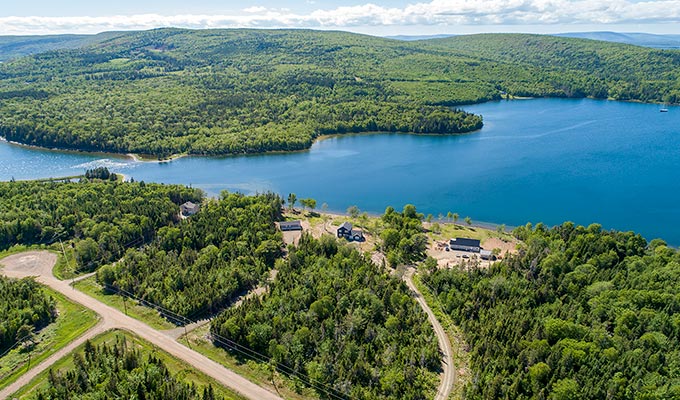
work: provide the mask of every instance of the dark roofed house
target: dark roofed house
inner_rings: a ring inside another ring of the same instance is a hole
[[[279,227],[281,231],[286,231],[303,230],[301,223],[299,220],[295,220],[297,221],[287,221],[279,222]]]
[[[352,231],[352,224],[349,222],[344,222],[337,230],[337,237],[342,237],[349,238],[350,235]]]
[[[180,208],[182,215],[186,216],[190,216],[195,214],[199,211],[200,207],[201,206],[190,201],[188,201],[179,206],[181,207]]]
[[[352,229],[349,234],[348,239],[355,241],[364,241],[364,238],[363,231],[358,229]]]
[[[457,250],[473,252],[480,252],[481,249],[480,240],[476,239],[466,238],[456,238],[454,239],[450,239],[449,246],[451,250]]]

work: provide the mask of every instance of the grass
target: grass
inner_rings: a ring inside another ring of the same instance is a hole
[[[56,300],[59,315],[56,321],[41,330],[36,336],[36,345],[31,352],[31,367],[36,365],[87,331],[98,322],[98,318],[94,312],[68,300],[62,295],[47,288],[42,288]],[[1,359],[0,368],[0,389],[13,382],[26,371],[26,366],[28,359],[28,354],[20,348],[11,351]]]
[[[161,358],[168,368],[171,373],[187,383],[193,383],[200,387],[205,386],[209,384],[213,386],[216,395],[232,400],[242,399],[244,398],[222,386],[214,380],[206,375],[196,370],[185,363],[158,349],[154,346],[131,333],[126,331],[113,330],[104,333],[94,338],[91,342],[96,345],[105,342],[114,342],[118,337],[122,336],[130,343],[139,349],[140,352],[145,356],[152,353],[157,357]],[[47,377],[49,369],[40,374],[27,385],[11,397],[14,398],[28,398],[38,390],[48,386]],[[73,368],[73,362],[70,354],[55,363],[52,369],[68,369]],[[79,347],[76,351],[82,351],[84,345]]]
[[[66,259],[63,252],[61,246],[58,242],[55,246],[58,246],[58,257],[54,267],[53,268],[53,273],[56,278],[60,280],[64,280],[71,279],[81,274],[74,272],[78,270],[77,269],[77,264],[75,258],[74,250],[69,246],[64,246],[64,250],[66,254]]]
[[[115,308],[131,317],[143,322],[156,329],[163,330],[176,328],[176,326],[159,315],[154,309],[138,304],[136,301],[128,299],[124,301],[122,296],[115,294],[106,293],[101,286],[96,282],[96,278],[93,276],[74,283],[75,288],[108,305]]]
[[[318,399],[319,397],[314,390],[303,386],[300,381],[291,379],[277,372],[274,375],[275,387],[272,383],[272,373],[268,364],[260,363],[251,360],[245,361],[240,359],[223,349],[214,345],[207,337],[209,332],[209,324],[191,331],[188,335],[179,338],[180,342],[187,345],[194,350],[223,365],[256,384],[278,394],[281,397],[285,399],[300,400]]]
[[[463,399],[463,389],[465,385],[469,384],[471,379],[470,368],[470,356],[466,349],[467,345],[459,328],[453,322],[450,317],[445,311],[441,303],[421,280],[419,274],[413,275],[413,281],[415,285],[421,293],[425,301],[430,307],[447,334],[451,343],[453,360],[456,370],[456,380],[449,399]]]

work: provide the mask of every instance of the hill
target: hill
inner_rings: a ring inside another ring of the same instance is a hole
[[[587,39],[620,43],[663,49],[676,49],[680,48],[680,35],[663,35],[643,33],[631,33],[605,32],[576,32],[559,34],[558,36]]]
[[[676,103],[680,98],[680,52],[656,50],[618,44],[534,35],[475,35],[407,42],[342,32],[295,30],[206,30],[161,29],[123,34],[80,49],[46,52],[0,65],[0,135],[22,143],[78,149],[144,153],[165,156],[175,153],[206,154],[226,154],[307,149],[318,135],[351,132],[384,131],[422,133],[463,133],[481,128],[482,118],[449,108],[456,105],[500,99],[504,93],[513,96],[589,97]]]
[[[74,49],[83,47],[123,34],[120,32],[105,32],[95,35],[43,35],[21,36],[0,36],[0,62],[5,62],[9,60],[43,52],[62,49]]]

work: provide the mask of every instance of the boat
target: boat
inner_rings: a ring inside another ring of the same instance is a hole
[[[666,108],[661,108],[659,111],[663,113],[666,112],[668,112],[668,109]]]

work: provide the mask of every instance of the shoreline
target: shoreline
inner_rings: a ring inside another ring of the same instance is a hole
[[[483,130],[484,126],[468,132],[444,133],[427,133],[405,132],[376,131],[323,134],[313,138],[310,147],[296,150],[277,150],[249,153],[200,154],[180,153],[173,154],[166,158],[159,159],[155,156],[136,153],[121,153],[106,151],[93,151],[80,149],[53,147],[48,147],[11,141],[0,135],[0,142],[5,142],[11,145],[37,150],[67,153],[98,155],[126,159],[141,163],[163,163],[170,162],[187,157],[206,157],[217,158],[257,156],[309,152],[315,143],[343,136],[375,135],[394,134],[420,136],[461,136],[475,134]],[[609,101],[638,104],[663,105],[668,108],[673,107],[680,107],[680,104],[669,104],[662,102],[647,102],[639,100],[618,100],[609,98],[604,99],[589,97],[556,97],[514,96],[508,95],[506,97],[461,105],[455,108],[468,112],[464,107],[492,103],[496,103],[508,101],[522,101],[540,99],[578,100]]]

